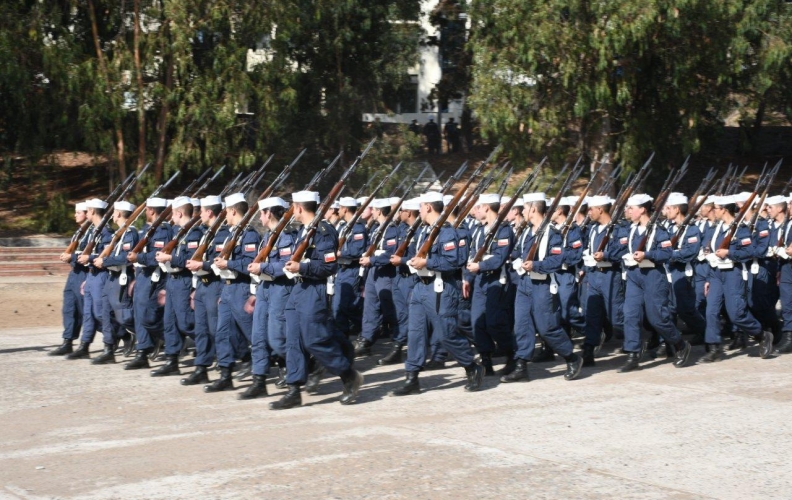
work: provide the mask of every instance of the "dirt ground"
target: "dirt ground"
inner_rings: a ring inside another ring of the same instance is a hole
[[[72,361],[45,356],[59,341],[61,279],[46,278],[31,284],[0,281],[0,498],[44,499],[49,498],[370,498],[374,499],[545,498],[790,498],[789,451],[792,447],[792,356],[760,360],[754,347],[715,365],[676,369],[664,359],[646,363],[643,371],[618,375],[621,356],[609,355],[574,382],[563,381],[561,361],[532,365],[530,383],[503,385],[487,378],[483,392],[465,394],[462,368],[455,366],[422,375],[423,395],[395,399],[386,394],[402,380],[402,367],[377,367],[372,359],[359,363],[366,377],[358,404],[342,407],[337,401],[341,387],[337,379],[326,378],[318,395],[304,396],[302,408],[281,412],[268,411],[267,404],[283,392],[270,385],[271,397],[250,401],[236,401],[237,391],[206,395],[200,387],[180,387],[179,377],[151,378],[147,371],[125,372],[122,364],[94,367],[84,360]],[[375,360],[387,347],[376,345]]]

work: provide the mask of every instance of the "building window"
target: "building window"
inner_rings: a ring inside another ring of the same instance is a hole
[[[418,79],[417,75],[410,75],[408,80],[403,83],[399,88],[389,88],[384,91],[383,100],[388,112],[396,114],[414,113],[418,113]]]

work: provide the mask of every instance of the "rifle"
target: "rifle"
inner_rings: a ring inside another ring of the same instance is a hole
[[[564,192],[568,190],[574,180],[579,176],[582,171],[582,167],[575,167],[565,179],[561,187],[550,205],[547,209],[542,221],[536,231],[532,245],[528,252],[526,260],[531,261],[535,260],[542,239],[550,223],[552,216],[559,204]]]
[[[109,245],[105,247],[99,257],[103,259],[108,257],[112,251],[121,239],[129,227],[133,225],[146,208],[146,203],[142,203],[135,208],[135,209],[122,226],[115,232]],[[153,191],[149,197],[154,197],[169,186],[181,172],[176,171],[166,183],[162,184]]]
[[[184,225],[180,229],[176,236],[171,239],[163,248],[161,252],[170,255],[178,244],[198,222],[201,218],[200,209],[193,211],[195,212],[189,221]],[[219,196],[223,197],[229,193],[234,186],[232,184],[228,184],[221,192]],[[202,186],[199,190],[203,189],[209,185],[219,174],[225,167],[224,165],[217,173]]]
[[[372,192],[355,212],[355,213],[349,223],[344,226],[339,236],[338,248],[342,248],[353,228],[359,219],[362,213],[371,203],[378,192],[385,184],[402,166],[402,162],[399,162],[395,168],[387,175],[382,179]]]
[[[743,176],[744,176],[747,170],[748,166],[745,166],[739,174],[733,178],[728,187],[726,193],[727,195],[734,194],[741,185]],[[763,170],[762,174],[765,172]]]
[[[461,223],[476,204],[479,196],[490,186],[494,179],[496,172],[502,171],[505,164],[499,168],[490,170],[490,172],[479,182],[477,186],[468,193],[460,205],[461,207],[457,214],[456,219],[453,225],[457,229]]]
[[[289,176],[291,171],[308,149],[303,149],[291,163],[285,167],[273,181],[259,196],[257,200],[250,204],[247,211],[243,216],[239,223],[234,227],[222,250],[218,255],[218,258],[226,260],[230,257],[240,237],[258,210],[257,201],[269,197]],[[253,189],[263,175],[246,191],[246,193]],[[262,172],[274,155],[261,167]]]
[[[512,196],[510,200],[500,208],[497,218],[492,225],[487,228],[485,236],[482,245],[470,261],[471,263],[478,263],[483,259],[493,240],[497,234],[498,230],[508,214],[514,206],[517,200],[538,175],[548,157],[544,157],[540,163],[524,181],[518,188]]]
[[[108,204],[108,206],[103,217],[100,222],[95,228],[94,235],[98,235],[107,224],[111,218],[114,211],[112,206]],[[116,200],[125,197],[131,190],[139,178],[148,168],[150,163],[143,168],[139,174],[132,178],[127,185],[116,198]],[[95,247],[96,243],[96,239],[93,239],[88,242],[85,249],[83,250],[82,255],[90,255]],[[106,255],[103,248],[102,256],[106,257],[112,249],[112,246],[107,249]]]
[[[565,163],[561,171],[558,175],[553,177],[551,181],[544,190],[544,192],[550,192],[555,186],[557,182],[561,179],[563,179],[568,170],[570,165],[569,163]],[[573,170],[578,168],[579,163],[582,159],[582,155],[577,161]]]
[[[391,211],[376,231],[368,248],[361,257],[371,257],[375,252],[381,240],[384,236],[387,228],[391,223],[396,213],[395,209]],[[397,206],[401,205],[401,204],[416,185],[420,177],[418,177],[412,181],[401,197]],[[364,269],[360,269],[361,276]]]
[[[618,196],[612,207],[611,219],[608,223],[605,229],[603,238],[595,253],[603,252],[608,243],[614,227],[616,223],[621,219],[628,199],[631,197],[633,192],[642,184],[649,172],[648,168],[655,154],[654,151],[643,165],[641,169],[634,175],[630,183],[624,185],[619,197]]]
[[[463,189],[459,190],[428,230],[428,234],[426,239],[416,253],[416,258],[426,258],[434,242],[439,235],[441,229],[454,209],[459,203],[464,193],[468,188],[475,177],[480,174],[484,167],[493,161],[496,156],[500,151],[500,146],[497,146],[491,153],[487,159],[483,161],[469,179]],[[457,217],[457,222],[464,218],[461,210]],[[406,252],[406,246],[403,242],[402,246],[404,246]],[[400,257],[404,255],[396,253]],[[397,252],[402,249],[400,247]]]
[[[293,219],[294,204],[292,204],[284,214],[274,230],[270,234],[267,244],[262,248],[251,263],[257,264],[268,258],[269,254],[274,247],[280,234]],[[303,190],[309,190],[331,170],[340,160],[343,153],[341,151],[330,165],[319,172],[305,186]]]
[[[135,254],[140,253],[147,244],[149,240],[160,225],[169,218],[172,212],[172,206],[167,206],[150,225],[147,231],[140,239],[134,248],[129,252]],[[186,188],[175,197],[187,196],[190,192],[198,183],[198,179],[196,179]],[[201,175],[199,179],[201,179],[208,174],[209,168],[205,173]]]
[[[599,166],[592,175],[586,186],[579,196],[574,206],[571,207],[569,213],[562,226],[561,231],[563,237],[565,238],[571,226],[587,195],[601,171],[608,162],[609,160],[609,154],[606,153],[603,158]]]
[[[347,169],[322,202],[313,220],[305,228],[304,238],[295,249],[290,260],[292,262],[300,262],[308,248],[326,211],[336,200],[345,186],[346,181],[349,176],[360,164],[376,141],[376,137],[369,142],[365,149]]]
[[[636,250],[641,252],[645,251],[649,236],[660,217],[662,208],[671,192],[687,171],[689,159],[689,155],[680,169],[673,169],[671,179],[665,186],[665,190],[660,192],[657,197],[653,206],[654,211],[646,227],[646,230]]]
[[[675,233],[671,237],[671,243],[672,249],[676,247],[679,239],[687,228],[693,221],[709,196],[713,194],[719,183],[714,182],[716,173],[712,167],[697,190],[695,196],[689,199],[694,202],[689,205],[687,214]]]
[[[756,205],[757,209],[754,211],[749,227],[752,234],[756,226],[761,208],[763,206],[768,195],[772,184],[776,176],[781,164],[781,159],[779,161],[768,174],[768,179],[766,183],[764,191],[760,197],[759,201]]]
[[[400,183],[389,193],[388,197],[394,197],[399,191],[407,181],[410,177],[404,177]],[[428,167],[428,164],[423,170],[419,176],[419,178],[420,178]]]
[[[359,188],[356,192],[353,197],[357,199],[358,198],[363,194],[368,187],[379,174],[379,172],[374,172],[368,179],[364,185]]]
[[[119,194],[124,187],[144,173],[152,163],[148,162],[138,175],[134,172],[131,172],[123,182],[119,183],[105,200],[109,207],[119,198]],[[71,254],[75,252],[80,242],[89,229],[92,224],[90,220],[83,221],[83,223],[74,234],[70,243],[64,251],[64,253]]]
[[[728,249],[735,234],[739,226],[753,202],[758,192],[764,187],[764,183],[768,180],[768,176],[763,176],[758,179],[757,184],[740,210],[729,225],[728,230],[719,248],[720,249]]]
[[[501,183],[499,187],[498,192],[499,197],[503,197],[508,186],[509,181],[513,173],[513,168],[510,167],[507,173]],[[507,164],[509,163],[508,161]]]

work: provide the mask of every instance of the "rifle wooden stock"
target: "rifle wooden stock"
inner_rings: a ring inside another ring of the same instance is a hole
[[[72,254],[78,249],[79,243],[89,229],[92,224],[90,220],[86,220],[78,229],[73,236],[71,241],[65,250],[64,253]]]
[[[145,203],[142,203],[137,207],[127,219],[125,223],[115,232],[109,245],[105,247],[100,255],[101,259],[107,258],[118,243],[123,237],[128,228],[133,224],[146,208]]]
[[[201,262],[205,261],[205,255],[217,232],[224,222],[226,214],[226,210],[222,209],[218,214],[211,226],[204,234],[201,241],[190,259]]]
[[[183,226],[180,229],[176,236],[171,239],[163,248],[160,252],[170,255],[179,243],[188,233],[200,220],[201,219],[200,214],[191,217],[191,219]]]

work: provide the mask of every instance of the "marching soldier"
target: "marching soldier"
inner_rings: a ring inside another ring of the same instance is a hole
[[[477,205],[476,218],[482,223],[473,234],[469,254],[474,255],[484,246],[487,231],[497,231],[486,251],[486,256],[479,262],[468,262],[465,269],[474,276],[471,301],[471,319],[476,346],[486,375],[495,375],[492,358],[497,346],[498,350],[506,355],[506,364],[499,374],[506,375],[514,369],[514,338],[509,328],[509,309],[506,302],[508,283],[505,267],[514,238],[514,234],[508,223],[503,223],[497,228],[492,227],[497,221],[500,208],[500,197],[497,193],[480,195]]]
[[[300,191],[292,195],[295,220],[301,224],[295,244],[295,250],[304,242],[309,244],[301,262],[290,260],[284,264],[284,271],[295,277],[296,282],[285,308],[287,331],[286,343],[287,393],[279,400],[270,404],[270,408],[275,410],[292,408],[301,405],[300,386],[307,381],[307,356],[312,355],[320,365],[333,374],[340,376],[343,386],[343,392],[339,403],[346,405],[355,402],[364,377],[353,368],[350,360],[345,353],[342,345],[329,322],[331,318],[326,299],[327,278],[337,272],[337,232],[327,221],[320,221],[315,229],[307,227],[314,219],[319,203],[319,193],[310,191]]]
[[[581,357],[574,353],[571,341],[561,326],[560,307],[555,283],[552,274],[562,267],[562,235],[551,225],[547,225],[545,233],[538,233],[547,212],[546,197],[544,193],[530,193],[523,196],[524,206],[523,213],[529,224],[512,253],[512,264],[520,276],[515,307],[515,334],[517,345],[515,356],[516,365],[514,371],[500,378],[501,382],[506,383],[529,380],[528,363],[533,357],[536,334],[540,336],[547,345],[566,360],[567,368],[564,378],[573,381],[580,373],[583,361]],[[531,249],[534,244],[538,245],[533,261],[531,258]]]
[[[88,272],[83,287],[84,294],[83,317],[83,331],[79,348],[66,356],[70,360],[90,357],[89,348],[97,330],[101,330],[103,325],[103,316],[104,286],[107,279],[107,273],[105,269],[93,265],[94,260],[112,240],[112,233],[104,226],[100,232],[94,231],[91,236],[95,244],[90,254],[82,254],[77,257],[77,263],[88,267]],[[108,204],[102,200],[94,198],[86,202],[87,214],[95,229],[99,226],[105,214]]]
[[[360,260],[369,245],[369,238],[364,224],[359,218],[352,227],[347,230],[347,238],[342,247],[338,252],[338,272],[334,279],[334,290],[332,296],[332,310],[335,324],[342,334],[346,335],[360,333],[362,326],[362,311],[363,307],[359,289],[360,275]],[[358,206],[357,200],[350,197],[344,197],[339,200],[339,213],[342,223],[345,227],[352,221]]]
[[[788,216],[788,207],[787,198],[783,196],[766,197],[766,202],[769,222],[770,240],[767,256],[775,261],[775,265],[778,270],[779,295],[781,302],[782,327],[781,340],[777,345],[774,354],[782,354],[792,352],[792,271],[789,258],[792,253],[792,248],[789,248],[792,243],[792,232],[790,228],[792,224]]]
[[[180,374],[178,357],[184,345],[184,338],[195,336],[195,315],[191,306],[193,289],[193,279],[191,271],[186,267],[187,260],[197,249],[204,232],[199,224],[195,224],[177,244],[174,250],[169,253],[158,251],[154,258],[168,274],[166,286],[166,301],[163,319],[166,363],[151,372],[151,376],[157,377]],[[173,233],[175,237],[183,227],[190,223],[193,216],[192,200],[188,197],[183,196],[175,199],[172,204]]]
[[[406,382],[391,393],[396,396],[400,396],[420,393],[418,374],[426,362],[429,326],[442,341],[443,346],[465,369],[467,377],[466,391],[478,391],[481,386],[484,369],[474,362],[473,352],[467,340],[458,331],[456,321],[460,296],[458,273],[460,266],[457,233],[447,222],[442,227],[427,256],[423,258],[417,255],[407,262],[415,270],[418,277],[410,300],[407,360],[405,364]],[[426,225],[417,236],[416,249],[420,249],[424,241],[429,237],[428,228],[440,218],[443,212],[443,198],[440,192],[427,192],[419,198],[421,217]]]
[[[92,233],[92,227],[81,238],[74,253],[62,253],[59,259],[65,263],[69,263],[71,267],[63,293],[62,315],[64,328],[62,336],[64,342],[57,348],[47,354],[51,356],[62,356],[73,352],[73,342],[78,338],[82,327],[84,302],[82,292],[82,288],[88,271],[87,267],[77,262],[77,258],[81,254],[91,237]],[[77,202],[75,206],[74,218],[79,227],[87,220],[87,209],[86,202]],[[72,237],[72,242],[79,237],[79,228]]]
[[[252,310],[247,307],[254,299],[250,289],[251,282],[248,267],[256,256],[260,239],[259,234],[249,226],[243,231],[228,260],[216,256],[213,263],[216,272],[224,284],[218,305],[218,321],[216,333],[216,345],[217,363],[221,373],[220,378],[203,388],[208,393],[233,389],[232,374],[236,359],[242,359],[247,353],[238,352],[232,339],[236,330],[241,331],[247,342],[246,349],[250,345],[252,333]],[[248,204],[243,193],[235,193],[225,198],[227,220],[230,226],[229,230],[232,234],[236,226],[241,222],[248,210]]]
[[[102,354],[93,360],[92,364],[104,364],[115,363],[115,349],[119,339],[126,338],[130,343],[134,340],[129,332],[134,332],[134,313],[130,291],[133,287],[134,277],[134,270],[127,260],[127,254],[138,242],[139,234],[133,226],[129,225],[111,253],[106,258],[98,257],[94,259],[94,266],[107,269],[108,277],[105,284],[103,310],[103,334],[104,350]],[[124,226],[136,207],[127,201],[114,202],[114,211],[113,220],[120,228]]]
[[[137,356],[125,366],[125,370],[149,368],[148,356],[156,351],[162,345],[164,305],[161,301],[161,295],[165,295],[166,274],[162,272],[156,260],[156,253],[173,238],[170,224],[163,222],[156,229],[151,238],[140,253],[129,252],[127,259],[138,269],[133,290],[133,301]],[[146,201],[146,223],[141,230],[141,236],[167,207],[167,200],[153,196]]]

